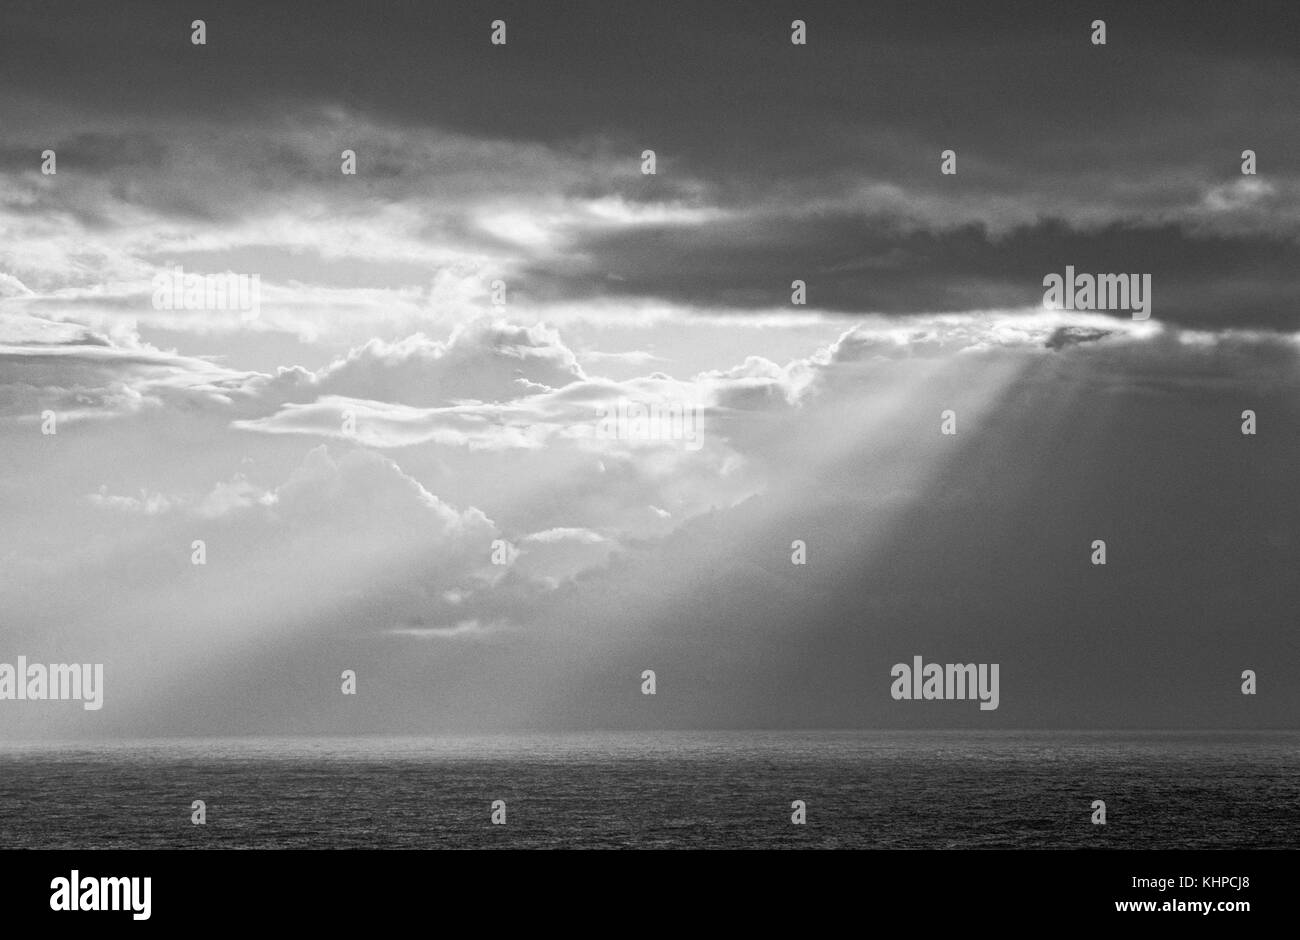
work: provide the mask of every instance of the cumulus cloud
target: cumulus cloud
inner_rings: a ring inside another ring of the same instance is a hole
[[[497,403],[564,386],[586,377],[574,354],[561,342],[557,333],[542,326],[518,326],[502,320],[479,319],[456,328],[445,342],[432,341],[420,334],[392,344],[377,340],[360,347],[316,376],[314,384],[321,393],[375,399],[392,403],[426,407],[466,400]]]

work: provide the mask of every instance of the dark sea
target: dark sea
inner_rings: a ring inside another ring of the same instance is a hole
[[[970,732],[707,732],[424,738],[333,738],[169,740],[87,745],[0,744],[0,848],[362,848],[1004,848],[1300,848],[1300,732],[1150,733]],[[807,825],[791,824],[791,802],[806,802]],[[206,802],[207,825],[191,824],[192,801]],[[1092,801],[1105,800],[1107,825],[1092,825]],[[506,825],[490,823],[494,800],[506,801]]]

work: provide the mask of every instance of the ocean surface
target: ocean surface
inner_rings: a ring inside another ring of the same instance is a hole
[[[0,744],[0,848],[487,848],[583,847],[702,848],[1300,848],[1300,732],[1151,733],[969,732],[711,732],[507,736],[447,738],[264,738],[65,745]],[[490,823],[492,801],[506,800],[506,825]],[[207,825],[191,824],[193,800],[206,801]],[[793,800],[806,801],[807,825],[791,824]],[[1091,803],[1106,801],[1107,825],[1093,825]]]

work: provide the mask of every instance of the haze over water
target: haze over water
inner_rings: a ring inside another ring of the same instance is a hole
[[[483,847],[898,848],[1284,848],[1300,844],[1300,732],[655,732],[438,738],[262,738],[79,744],[8,744],[0,747],[0,848],[479,848]],[[507,825],[491,825],[491,803],[507,802]],[[790,823],[793,800],[807,802],[807,825]],[[1091,824],[1091,803],[1106,801],[1107,825]],[[191,824],[191,802],[206,802],[207,824]]]

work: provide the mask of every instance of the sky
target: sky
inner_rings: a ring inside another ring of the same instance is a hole
[[[1300,711],[1300,484],[1300,12],[1293,3],[1092,5],[774,2],[340,3],[83,4],[9,1],[0,25],[0,661],[104,663],[104,708],[0,700],[0,738],[698,728],[1293,728]],[[890,668],[917,655],[932,663],[1000,663],[1000,706],[893,700]],[[1046,304],[1043,278],[1066,271],[1150,275],[1151,317]],[[176,271],[259,278],[257,311],[160,305],[155,278]],[[626,404],[692,409],[699,433],[603,433],[599,418]],[[1244,669],[1258,672],[1258,695],[1241,694]],[[357,695],[341,694],[342,671],[355,671]]]

